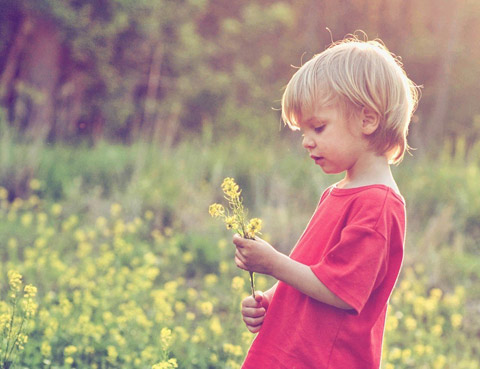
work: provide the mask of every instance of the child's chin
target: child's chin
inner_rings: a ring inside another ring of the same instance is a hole
[[[322,167],[323,172],[326,174],[333,175],[338,174],[343,172],[344,171],[332,168],[324,168]]]

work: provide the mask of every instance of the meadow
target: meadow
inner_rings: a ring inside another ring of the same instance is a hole
[[[240,185],[249,214],[264,219],[263,237],[287,254],[305,226],[323,189],[339,178],[324,176],[301,150],[299,137],[285,133],[277,140],[266,141],[245,136],[219,140],[207,130],[194,139],[182,141],[169,148],[139,143],[127,146],[101,142],[95,146],[30,145],[6,135],[1,138],[0,179],[0,274],[1,280],[0,327],[3,350],[11,311],[7,272],[13,270],[21,274],[23,283],[36,286],[36,310],[27,327],[28,341],[18,344],[13,365],[17,368],[84,369],[133,368],[165,369],[169,368],[238,369],[253,337],[244,326],[239,313],[240,300],[249,294],[249,274],[235,267],[230,232],[209,216],[208,205],[223,200],[220,185],[224,177],[234,177]],[[391,300],[387,322],[382,369],[479,369],[480,298],[480,170],[478,161],[450,155],[447,147],[436,160],[408,156],[400,166],[393,169],[408,205],[408,232],[404,268]],[[268,289],[274,281],[259,274],[256,279],[257,289]]]

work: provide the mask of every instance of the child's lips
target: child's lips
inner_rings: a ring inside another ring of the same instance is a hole
[[[310,155],[310,156],[318,165],[319,161],[320,161],[324,158],[320,156]]]

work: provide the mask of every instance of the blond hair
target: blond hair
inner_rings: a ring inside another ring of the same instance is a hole
[[[408,149],[407,136],[409,123],[418,103],[419,89],[407,76],[399,59],[392,54],[380,40],[363,41],[354,35],[339,42],[334,43],[322,53],[316,55],[299,69],[289,81],[282,98],[282,119],[291,129],[298,130],[302,114],[308,112],[313,113],[315,106],[326,106],[335,105],[341,107],[343,112],[349,116],[365,107],[369,108],[377,113],[380,119],[378,127],[374,133],[368,136],[372,150],[381,155],[386,155],[391,163],[399,163]]]

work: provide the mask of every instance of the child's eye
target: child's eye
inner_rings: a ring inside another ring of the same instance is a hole
[[[316,133],[319,133],[323,131],[325,127],[325,125],[320,125],[322,126],[315,127],[314,130]]]

